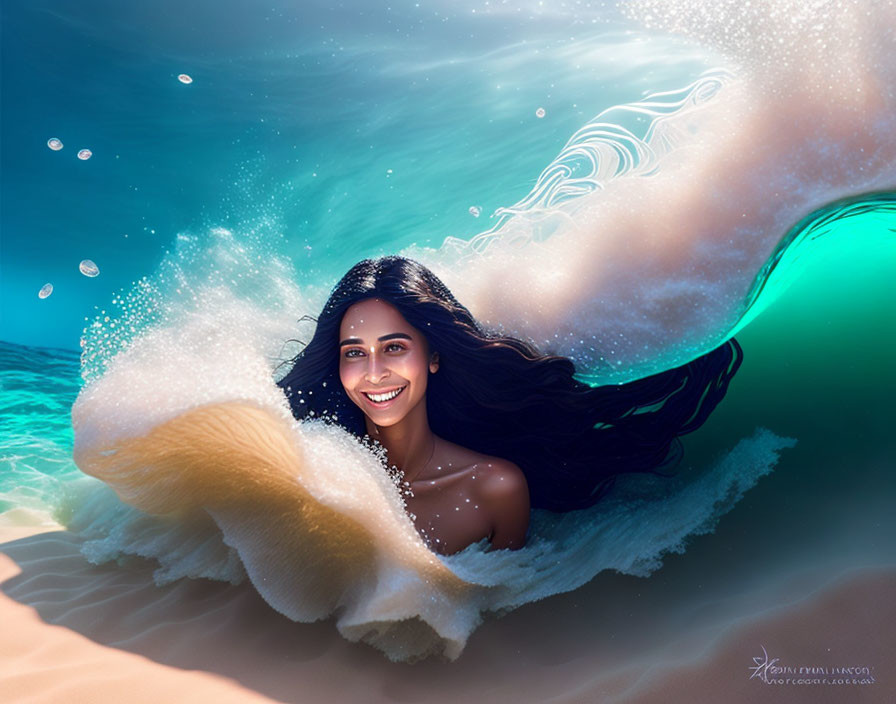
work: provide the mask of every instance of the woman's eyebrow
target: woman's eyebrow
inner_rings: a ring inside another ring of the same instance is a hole
[[[378,338],[378,341],[384,341],[392,339],[407,339],[408,341],[412,341],[411,337],[404,333],[397,332],[385,335]],[[363,344],[363,340],[359,338],[348,338],[340,342],[339,346],[354,344]]]

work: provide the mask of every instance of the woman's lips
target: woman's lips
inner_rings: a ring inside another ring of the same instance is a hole
[[[400,389],[396,395],[386,401],[378,402],[373,401],[365,392],[361,392],[361,394],[367,402],[369,404],[375,408],[380,409],[387,408],[396,400],[407,387],[406,385],[402,387],[396,387]],[[391,389],[391,390],[378,393],[377,395],[384,393],[389,393],[396,389]]]

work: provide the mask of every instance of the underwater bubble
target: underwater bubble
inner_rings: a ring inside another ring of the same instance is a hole
[[[479,217],[481,213],[481,208],[478,206],[471,206],[469,209],[469,213],[475,217]]]
[[[179,74],[177,78],[181,83],[186,84],[190,84],[194,81],[193,80],[189,75],[185,74]]]
[[[545,117],[546,112],[545,112],[544,108],[540,107],[535,111],[535,114],[537,118],[541,118]]]
[[[79,265],[79,269],[82,274],[89,277],[95,277],[99,275],[99,270],[96,264],[92,260],[86,259],[81,261]]]
[[[47,146],[52,150],[57,151],[63,149],[63,143],[57,138],[52,138],[47,141]]]
[[[53,290],[53,285],[50,283],[46,283],[40,290],[38,294],[40,299],[44,299],[48,297],[52,294]]]
[[[89,160],[92,156],[92,151],[88,149],[81,149],[77,154],[78,159],[83,160]]]

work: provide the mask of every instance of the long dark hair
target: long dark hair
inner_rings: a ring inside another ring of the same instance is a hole
[[[336,285],[318,319],[313,338],[292,361],[291,369],[280,381],[296,419],[326,418],[361,438],[366,434],[363,412],[350,401],[340,382],[338,349],[340,324],[347,309],[360,300],[377,297],[395,306],[405,319],[426,337],[430,351],[439,353],[439,370],[429,377],[426,399],[430,427],[436,435],[462,446],[516,463],[527,477],[532,507],[564,512],[591,506],[611,488],[617,475],[630,472],[661,473],[679,463],[683,450],[678,437],[698,429],[723,397],[742,360],[742,349],[733,339],[685,365],[621,385],[591,387],[574,379],[574,364],[566,357],[540,354],[533,346],[516,338],[486,335],[471,315],[432,272],[415,261],[396,256],[360,261]]]

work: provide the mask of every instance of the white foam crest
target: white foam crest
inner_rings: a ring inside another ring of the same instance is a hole
[[[300,287],[291,266],[266,248],[258,230],[272,227],[267,222],[237,237],[229,230],[215,226],[200,235],[180,234],[176,249],[167,254],[156,273],[135,283],[133,289],[114,298],[108,312],[103,310],[84,332],[81,375],[86,381],[72,410],[76,441],[87,445],[138,436],[180,414],[199,406],[235,400],[251,401],[282,417],[292,418],[283,395],[271,382],[271,368],[299,351],[296,344],[289,342],[296,332],[296,312],[320,308],[322,292]]]
[[[637,2],[629,11],[652,26],[682,32],[730,56],[731,79],[719,73],[693,85],[686,99],[661,94],[601,114],[578,134],[545,170],[528,196],[504,212],[511,216],[467,243],[450,237],[438,251],[410,247],[404,253],[432,267],[466,306],[488,326],[532,341],[546,351],[569,356],[593,381],[618,383],[684,363],[720,344],[744,311],[744,301],[756,275],[786,232],[803,217],[835,199],[896,186],[896,97],[893,90],[896,68],[894,3],[825,3],[807,12],[799,3],[751,3]],[[639,114],[649,118],[639,131],[622,124]]]
[[[276,255],[266,240],[272,240],[277,223],[263,218],[260,223],[249,223],[236,237],[228,228],[212,227],[198,234],[180,233],[176,239],[175,248],[166,255],[154,274],[134,282],[129,290],[115,295],[108,309],[100,311],[85,329],[82,341],[82,376],[87,382],[103,373],[107,364],[121,352],[130,349],[138,338],[166,329],[173,335],[187,334],[191,348],[201,349],[203,335],[222,352],[230,345],[256,348],[266,357],[281,359],[297,351],[283,345],[294,334],[296,311],[319,310],[322,305],[324,292],[302,284],[288,260]],[[144,344],[154,344],[157,350],[161,342]]]
[[[283,394],[270,383],[270,365],[264,351],[270,330],[266,330],[262,311],[252,305],[234,298],[228,289],[203,292],[208,305],[205,310],[185,313],[179,322],[146,330],[123,351],[108,362],[100,384],[96,379],[86,384],[73,407],[73,425],[77,443],[111,442],[123,438],[143,435],[150,429],[192,408],[235,399],[251,400],[282,416],[290,416]],[[288,319],[279,332],[290,330]],[[279,336],[280,344],[288,335]]]

